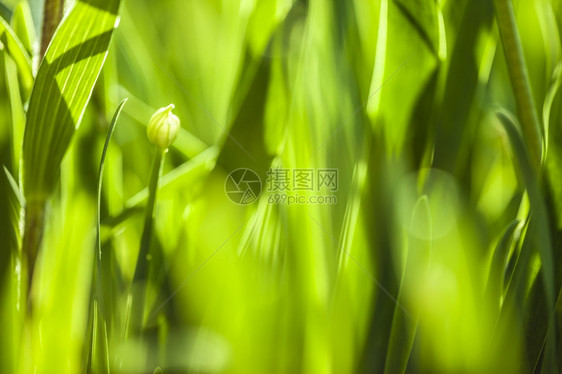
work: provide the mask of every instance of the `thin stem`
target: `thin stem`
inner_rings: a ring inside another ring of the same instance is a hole
[[[149,184],[149,194],[145,214],[144,226],[141,241],[137,262],[133,279],[133,292],[131,324],[134,332],[142,331],[144,316],[144,308],[146,293],[146,283],[148,279],[149,252],[152,234],[154,210],[157,195],[158,183],[160,176],[166,150],[155,147],[155,148]]]
[[[27,274],[27,296],[28,312],[31,313],[32,309],[31,298],[30,291],[31,293],[32,282],[35,266],[35,264],[43,236],[44,228],[45,210],[46,204],[43,202],[29,202],[25,208],[24,232],[22,240],[22,251],[24,258],[24,263]]]
[[[537,111],[534,101],[519,33],[517,28],[514,10],[512,0],[494,0],[496,15],[508,68],[512,87],[516,102],[518,116],[522,125],[522,129],[525,140],[530,151],[533,165],[538,171],[541,163],[542,149],[542,138]]]
[[[41,40],[40,53],[41,58],[44,56],[48,46],[52,38],[55,31],[63,16],[64,0],[45,0],[44,3],[43,17],[42,32]]]

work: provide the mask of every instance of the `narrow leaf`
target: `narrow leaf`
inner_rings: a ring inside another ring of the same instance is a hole
[[[9,229],[9,245],[15,253],[21,244],[21,234],[19,226],[21,209],[24,205],[24,199],[17,183],[6,167],[4,166],[5,179],[9,187],[4,189],[8,191],[9,219],[12,225]]]
[[[548,322],[548,329],[543,364],[543,370],[554,370],[556,364],[555,359],[555,334],[554,307],[555,303],[554,278],[554,263],[552,251],[552,240],[550,235],[547,211],[540,189],[538,185],[536,173],[531,162],[531,158],[524,144],[522,137],[517,128],[516,123],[516,119],[507,112],[501,111],[496,114],[501,121],[508,135],[530,200],[532,216],[528,234],[532,235],[533,248],[538,248],[541,260],[541,273],[545,292]]]
[[[436,1],[408,0],[394,0],[395,3],[418,32],[424,42],[433,53],[437,55],[439,50],[439,31],[437,5]]]
[[[490,300],[497,300],[502,293],[504,276],[506,269],[507,258],[514,234],[520,222],[520,221],[516,219],[511,222],[504,230],[501,237],[496,246],[493,255],[492,261],[490,266],[489,275],[487,286],[487,292],[490,297]]]
[[[6,55],[4,60],[5,62],[5,74],[9,97],[10,101],[12,121],[11,138],[12,136],[12,169],[15,175],[19,175],[19,171],[24,129],[25,125],[25,112],[21,97],[20,89],[17,78],[17,66],[13,59],[10,56]]]
[[[460,163],[464,160],[469,160],[468,156],[464,154],[465,150],[464,144],[470,137],[471,126],[470,115],[474,107],[477,96],[479,85],[478,73],[486,58],[486,53],[482,52],[476,53],[481,37],[488,35],[493,19],[493,5],[487,0],[472,0],[466,2],[459,29],[454,46],[450,54],[450,58],[447,64],[447,76],[444,87],[443,100],[437,122],[433,167],[449,171],[468,170],[467,166]]]
[[[545,99],[543,106],[543,127],[545,139],[545,148],[548,149],[549,141],[548,143],[549,137],[550,116],[553,103],[556,96],[558,92],[562,82],[562,62],[559,62],[557,66],[554,71],[552,79],[551,85]],[[546,153],[545,156],[546,159]]]
[[[514,118],[505,112],[499,112],[498,117],[502,122],[507,132],[510,139],[513,151],[517,159],[518,163],[529,198],[534,219],[538,222],[534,226],[537,232],[533,233],[536,237],[536,246],[538,247],[542,262],[542,268],[546,291],[548,292],[549,305],[554,306],[554,274],[552,252],[552,247],[546,208],[539,188],[534,170],[531,163],[531,160],[523,142],[521,135],[517,129]]]
[[[96,244],[96,255],[94,277],[94,287],[91,297],[90,303],[91,307],[90,313],[89,339],[91,343],[88,354],[87,372],[109,372],[109,364],[110,360],[108,351],[109,347],[107,332],[107,327],[108,321],[104,294],[103,281],[109,277],[109,269],[102,269],[102,250],[100,236],[101,204],[101,200],[104,168],[107,151],[118,119],[127,99],[124,99],[117,108],[110,124],[101,157],[98,177],[97,196]]]
[[[28,200],[43,201],[49,196],[57,182],[61,161],[69,145],[74,132],[79,125],[106,57],[111,37],[119,21],[117,11],[121,0],[80,0],[74,7],[58,28],[40,66],[31,96],[23,144],[23,186],[25,195]]]
[[[27,96],[31,90],[33,83],[33,77],[31,59],[24,46],[6,20],[0,17],[0,49],[5,48],[9,54],[15,61],[18,67],[24,89],[26,92]]]
[[[414,342],[419,320],[419,308],[411,300],[418,291],[417,287],[424,282],[428,272],[431,248],[432,226],[430,204],[428,196],[423,194],[417,201],[412,213],[408,243],[408,251],[398,298],[398,303],[395,308],[385,365],[385,373],[405,373]],[[398,305],[404,305],[410,314],[405,314]]]
[[[103,174],[105,163],[106,154],[108,149],[111,138],[115,129],[116,124],[122,110],[124,106],[128,99],[124,99],[119,105],[116,110],[112,119],[105,142],[101,157],[98,177],[97,200],[97,225],[96,229],[97,235],[97,256],[98,260],[101,260],[102,251],[101,248],[100,232],[101,220],[101,198],[102,192]]]
[[[15,33],[21,41],[27,52],[31,55],[33,54],[33,47],[36,41],[36,33],[29,4],[27,1],[20,1],[16,6],[11,20],[11,24]]]

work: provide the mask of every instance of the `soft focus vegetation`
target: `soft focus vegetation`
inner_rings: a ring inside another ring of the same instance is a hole
[[[51,30],[45,24],[58,25],[61,0],[0,0],[0,245],[0,371],[12,373],[559,373],[562,367],[562,96],[558,93],[562,78],[562,0],[66,0],[61,25]],[[338,169],[336,204],[274,204],[266,187],[270,169]],[[167,152],[154,146],[147,137],[147,125],[155,111],[172,103],[182,124],[177,138]],[[225,192],[227,175],[240,167],[254,170],[264,185],[257,201],[246,205],[234,204]],[[55,32],[49,45],[45,43],[41,30]]]

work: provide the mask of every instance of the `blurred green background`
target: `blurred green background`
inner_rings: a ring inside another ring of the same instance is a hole
[[[456,373],[533,373],[544,365],[547,330],[554,327],[560,340],[561,305],[556,302],[556,326],[548,326],[538,247],[527,232],[531,208],[516,156],[495,111],[500,108],[517,112],[491,0],[126,0],[121,3],[121,20],[87,111],[63,162],[59,187],[49,203],[48,221],[32,287],[36,308],[32,317],[23,317],[15,285],[19,274],[6,231],[0,230],[0,366],[4,372],[73,373],[88,371],[91,347],[101,343],[109,358],[107,367],[117,373],[152,373],[159,366],[164,373],[365,373],[369,372]],[[561,144],[562,112],[557,91],[560,77],[562,4],[557,0],[515,0],[515,11],[536,105],[546,134],[548,153],[539,182],[546,206],[555,270],[555,301],[559,300],[562,226]],[[148,284],[147,331],[143,339],[125,339],[132,281],[143,227],[143,214],[153,149],[146,136],[146,124],[155,110],[174,102],[183,129],[167,155],[158,198]],[[269,168],[333,168],[338,170],[337,204],[272,204],[266,186]],[[106,255],[103,288],[107,297],[107,345],[92,338],[90,299],[95,246],[97,171],[111,116],[121,99],[128,98],[107,154],[102,197],[102,248]],[[11,131],[15,119],[8,88],[14,67],[0,54],[0,162],[12,171]],[[224,191],[226,175],[238,168],[250,168],[260,175],[264,188],[258,201],[243,206],[232,203]],[[28,6],[36,30],[41,30],[42,1],[2,1],[0,15],[10,22],[18,3]],[[530,256],[519,288],[509,287],[521,253],[528,247]],[[1,198],[1,227],[10,225],[8,200]],[[556,343],[556,363],[562,364],[562,344]],[[514,306],[504,307],[513,292]],[[3,181],[1,193],[6,197],[8,185]]]

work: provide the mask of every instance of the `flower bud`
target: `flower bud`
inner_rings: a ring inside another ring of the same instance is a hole
[[[151,143],[152,143],[162,149],[167,149],[174,141],[179,133],[180,125],[180,119],[171,112],[175,107],[173,103],[168,106],[157,110],[150,119],[147,128],[147,135]]]

